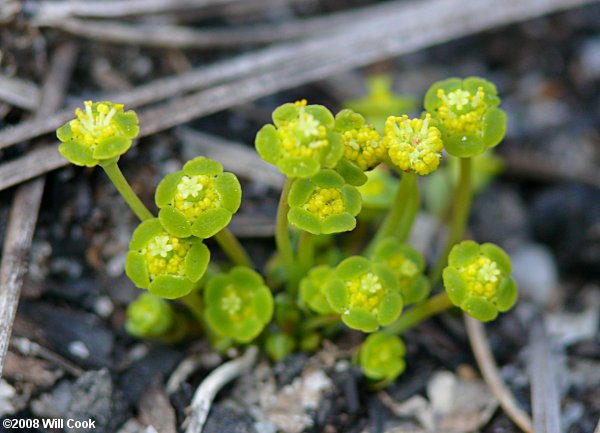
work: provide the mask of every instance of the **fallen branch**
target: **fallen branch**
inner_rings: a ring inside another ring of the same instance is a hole
[[[485,381],[489,386],[491,391],[498,400],[500,405],[510,419],[522,430],[527,433],[534,433],[531,419],[528,414],[519,407],[513,395],[500,376],[492,353],[488,343],[483,324],[477,320],[464,313],[464,319],[469,340],[478,365]]]

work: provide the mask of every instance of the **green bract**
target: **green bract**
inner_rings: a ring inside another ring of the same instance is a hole
[[[204,295],[206,306],[205,315],[207,323],[214,332],[224,337],[230,337],[239,342],[246,343],[251,341],[258,336],[270,321],[273,315],[273,298],[271,292],[259,274],[247,267],[235,267],[227,274],[218,274],[210,280],[205,290]]]
[[[510,259],[506,253],[499,247],[490,243],[478,244],[472,241],[465,241],[453,247],[450,253],[448,266],[444,269],[443,278],[445,288],[451,301],[473,317],[481,321],[489,321],[495,319],[498,313],[507,311],[513,306],[517,298],[517,287],[510,275],[512,269]]]
[[[116,104],[107,101],[94,103],[85,100],[85,110],[76,109],[75,114],[77,118],[70,121],[58,129],[56,133],[58,138],[62,142],[59,148],[60,154],[73,164],[81,166],[94,166],[100,163],[108,163],[115,161],[131,147],[132,139],[138,135],[139,131],[137,115],[132,111],[123,112],[123,104]]]
[[[181,171],[167,175],[157,187],[155,198],[157,205],[160,209],[159,218],[165,229],[173,236],[186,237],[193,235],[200,238],[207,238],[213,236],[228,225],[232,216],[239,208],[241,201],[241,187],[235,175],[224,171],[222,165],[215,161],[202,157],[198,157],[186,163]]]
[[[405,346],[401,339],[396,336],[387,335],[383,332],[377,332],[368,336],[361,346],[358,358],[361,367],[366,377],[374,381],[379,382],[379,385],[387,385],[397,378],[405,370]]]
[[[297,179],[292,185],[288,200],[290,208],[288,215],[288,221],[299,228],[313,234],[328,234],[349,231],[355,228],[356,224],[355,216],[361,211],[361,199],[360,194],[354,186],[346,185],[342,176],[332,170],[322,170],[310,179]]]
[[[465,79],[453,78],[438,82],[431,86],[427,92],[424,101],[425,109],[431,114],[436,126],[440,129],[446,150],[451,154],[458,157],[470,157],[480,154],[486,149],[497,145],[505,135],[506,125],[506,113],[497,107],[500,102],[495,85],[486,80],[476,77],[470,77]]]
[[[325,287],[334,273],[334,269],[326,265],[321,265],[312,269],[307,276],[302,279],[300,283],[300,296],[305,305],[311,310],[322,315],[326,315],[334,313],[334,311],[330,306],[325,295]]]
[[[339,133],[334,130],[335,123],[334,118],[330,111],[321,105],[306,105],[306,100],[293,103],[287,103],[275,109],[272,116],[274,125],[266,125],[258,132],[255,142],[258,153],[264,160],[278,166],[282,173],[290,177],[297,177],[304,178],[313,176],[323,167],[334,167],[342,155],[343,151],[342,139]]]
[[[125,328],[128,333],[133,336],[147,338],[159,338],[168,332],[173,325],[173,313],[169,304],[164,300],[156,296],[150,294],[144,293],[129,305],[127,309],[127,320],[125,324]]]
[[[399,242],[394,238],[389,238],[382,241],[377,247],[373,255],[373,260],[385,263],[394,273],[398,279],[400,287],[400,292],[404,301],[405,305],[410,304],[417,303],[425,299],[429,295],[430,289],[429,281],[423,274],[425,267],[425,262],[421,254],[408,244]]]
[[[385,264],[372,262],[363,257],[353,256],[342,261],[337,267],[334,275],[328,283],[325,290],[327,299],[332,309],[337,312],[342,314],[341,318],[345,324],[351,328],[367,332],[376,331],[379,327],[388,325],[397,319],[403,309],[403,300],[399,292],[398,282],[392,271]]]
[[[387,150],[383,145],[381,141],[381,136],[373,126],[365,124],[365,120],[363,116],[349,109],[346,109],[339,112],[336,116],[336,128],[340,133],[342,137],[344,145],[344,152],[343,156],[337,164],[336,169],[350,185],[361,185],[365,183],[367,179],[364,171],[374,169],[386,156]]]
[[[137,227],[132,236],[126,261],[126,273],[136,286],[143,289],[148,289],[151,293],[163,298],[172,299],[184,296],[197,286],[207,267],[210,257],[210,252],[200,239],[193,237],[183,239],[171,235],[165,231],[157,217],[143,222]]]

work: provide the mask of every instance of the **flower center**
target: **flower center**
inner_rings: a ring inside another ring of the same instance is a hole
[[[194,176],[183,176],[178,185],[173,204],[175,208],[181,211],[185,216],[191,220],[195,220],[203,212],[209,209],[220,207],[220,197],[215,188],[214,181],[214,177],[203,175],[196,175]]]
[[[311,114],[305,111],[306,99],[295,103],[296,106],[300,108],[298,117],[279,127],[277,131],[282,143],[284,156],[289,157],[312,157],[317,154],[328,144],[326,128]]]
[[[385,155],[386,148],[381,143],[379,133],[373,128],[368,126],[364,126],[360,128],[346,131],[342,135],[344,142],[344,156],[349,160],[355,163],[363,171],[375,167]]]
[[[305,210],[313,214],[322,220],[330,216],[340,214],[346,211],[340,190],[335,188],[325,188],[317,187],[308,201],[304,206]]]
[[[148,267],[148,272],[151,279],[155,279],[159,275],[184,275],[185,257],[191,247],[191,243],[169,235],[165,233],[157,236],[150,240],[142,252],[145,256]]]
[[[481,296],[493,302],[496,295],[496,291],[500,281],[501,273],[497,266],[497,263],[484,256],[480,256],[468,265],[460,268],[459,271],[467,283],[467,287],[474,295]]]
[[[474,94],[462,89],[457,89],[446,94],[443,89],[438,89],[437,96],[443,101],[443,105],[437,109],[438,117],[440,122],[450,135],[468,132],[479,132],[481,129],[481,122],[483,116],[487,110],[487,106],[484,99],[485,95],[483,87],[479,87]]]
[[[234,316],[236,314],[241,310],[242,306],[242,299],[237,295],[236,290],[230,287],[227,294],[221,299],[221,309],[228,313],[230,316]]]
[[[94,109],[92,101],[84,101],[84,111],[79,108],[75,110],[76,119],[72,120],[69,124],[75,141],[81,142],[93,149],[98,144],[100,140],[114,136],[117,132],[114,125],[110,123],[117,111],[123,108],[123,104],[115,104],[110,107],[106,104],[100,102]]]
[[[379,277],[371,272],[368,272],[356,278],[346,282],[349,294],[349,308],[358,307],[363,308],[375,314],[384,295],[384,289]]]

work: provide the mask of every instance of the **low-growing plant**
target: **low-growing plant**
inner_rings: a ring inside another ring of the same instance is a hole
[[[405,370],[405,346],[399,336],[411,327],[433,315],[455,306],[482,322],[492,320],[513,306],[518,295],[508,255],[497,245],[464,240],[472,193],[472,159],[501,143],[507,124],[494,84],[474,76],[464,79],[453,78],[436,83],[426,92],[422,116],[412,118],[401,112],[390,113],[378,128],[368,122],[392,107],[411,106],[407,101],[393,98],[385,82],[376,82],[369,97],[349,104],[357,111],[364,106],[368,114],[345,109],[334,116],[327,108],[302,101],[284,104],[273,111],[273,123],[263,126],[256,135],[256,149],[261,158],[277,167],[285,177],[277,212],[275,235],[276,250],[264,269],[257,269],[242,245],[227,228],[242,201],[242,189],[236,175],[224,171],[220,163],[201,156],[185,163],[181,170],[167,175],[157,186],[155,200],[158,211],[156,217],[137,197],[118,168],[119,157],[129,149],[139,130],[136,114],[110,102],[85,102],[83,110],[76,110],[76,118],[57,130],[61,154],[75,165],[101,166],[141,222],[132,235],[125,271],[136,286],[147,291],[128,307],[126,330],[134,336],[172,342],[196,335],[200,326],[217,350],[251,343],[261,345],[273,360],[280,360],[295,350],[316,350],[324,338],[332,338],[345,327],[369,334],[354,357],[373,386],[386,386]],[[435,173],[443,158],[455,159],[459,174],[452,196],[447,241],[432,263],[409,243],[411,229],[421,206],[419,178]],[[211,268],[211,253],[203,241],[213,237],[230,261]],[[177,299],[190,309],[187,313],[166,299]]]

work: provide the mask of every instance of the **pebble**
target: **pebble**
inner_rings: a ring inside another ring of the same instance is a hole
[[[581,43],[580,47],[577,53],[577,61],[579,68],[580,78],[589,81],[600,79],[600,37],[596,36],[588,39]]]
[[[531,242],[527,242],[520,245],[514,250],[509,251],[513,266],[512,275],[516,282],[519,289],[519,294],[533,301],[537,304],[543,306],[547,306],[553,302],[556,298],[559,284],[558,277],[558,273],[556,261],[550,249],[543,245]]]

